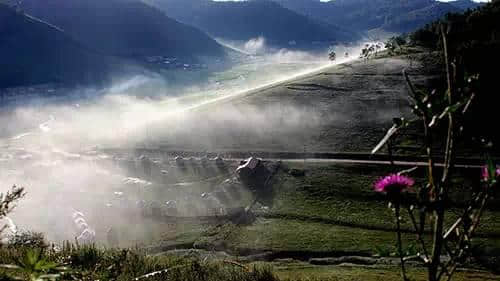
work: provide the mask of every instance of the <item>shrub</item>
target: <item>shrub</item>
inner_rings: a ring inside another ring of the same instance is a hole
[[[467,197],[461,213],[454,223],[448,226],[444,222],[451,206],[450,199],[451,187],[456,180],[452,172],[455,167],[456,144],[466,136],[463,132],[471,126],[478,126],[466,122],[472,104],[478,103],[483,97],[478,86],[479,75],[467,75],[459,61],[459,57],[448,52],[448,34],[445,27],[441,26],[441,32],[445,64],[447,88],[445,91],[416,91],[407,74],[403,73],[410,89],[409,95],[412,101],[412,108],[415,118],[411,121],[401,118],[394,119],[394,125],[373,151],[374,154],[399,131],[413,123],[421,126],[424,133],[424,141],[422,145],[427,154],[426,168],[427,176],[426,183],[421,186],[416,186],[415,190],[409,189],[415,184],[412,179],[402,174],[416,170],[418,167],[384,177],[375,183],[375,191],[384,193],[394,212],[396,221],[398,254],[401,261],[402,277],[406,281],[405,261],[414,251],[427,268],[429,281],[438,281],[445,277],[450,280],[459,265],[463,263],[471,255],[472,241],[487,203],[497,192],[497,185],[500,175],[500,170],[490,159],[478,175],[477,183],[473,185],[464,185],[462,192]],[[401,212],[407,212],[414,228],[419,250],[404,251],[401,236]],[[432,242],[429,248],[425,241],[426,226],[432,230]],[[416,191],[416,199],[406,196],[406,192]],[[437,154],[443,162],[442,168],[435,163]],[[441,260],[441,254],[446,254],[451,258],[445,262]],[[481,131],[477,137],[481,137]]]
[[[43,233],[30,231],[18,231],[17,233],[12,236],[9,240],[9,246],[18,247],[24,247],[35,248],[46,249],[48,246],[45,240]]]

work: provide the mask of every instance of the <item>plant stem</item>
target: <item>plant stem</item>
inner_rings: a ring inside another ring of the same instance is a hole
[[[404,258],[402,247],[401,229],[400,220],[400,203],[398,202],[395,207],[395,211],[397,228],[397,233],[398,249],[401,265],[401,272],[403,280],[406,281],[408,280],[406,276],[406,272]]]
[[[434,213],[435,215],[435,221],[433,235],[433,246],[432,253],[431,262],[429,266],[429,281],[439,281],[438,275],[438,271],[440,263],[440,257],[443,244],[443,237],[444,215],[444,210],[442,206],[438,206]],[[439,204],[440,205],[444,204],[441,201]]]
[[[435,223],[433,229],[433,240],[432,259],[428,269],[429,277],[429,281],[439,281],[441,277],[439,273],[440,261],[440,257],[443,246],[443,241],[444,219],[445,215],[444,206],[447,196],[448,183],[450,171],[453,166],[453,159],[454,125],[453,116],[451,112],[448,115],[449,122],[446,142],[444,170],[441,181],[436,190],[437,198],[437,202],[435,202],[435,209],[434,213],[435,217]],[[452,99],[454,90],[454,86],[452,78],[448,51],[447,38],[443,25],[440,26],[443,43],[446,70],[448,86],[447,96],[448,100],[448,104],[450,107],[453,103]]]
[[[423,229],[419,229],[417,222],[413,213],[409,206],[408,209],[407,208],[411,220],[417,234],[417,238],[421,245],[424,256],[427,261],[426,262],[429,260],[429,256],[427,250],[426,245],[422,236],[423,236],[425,230]]]

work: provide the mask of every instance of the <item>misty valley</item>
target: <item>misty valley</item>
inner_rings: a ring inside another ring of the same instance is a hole
[[[72,229],[67,227],[73,213],[78,211],[94,217],[95,227],[102,228],[95,233],[104,235],[107,227],[122,228],[133,215],[129,213],[140,204],[153,204],[164,210],[170,204],[176,204],[172,209],[186,217],[207,216],[216,208],[218,216],[227,213],[226,208],[246,207],[250,199],[241,202],[243,195],[235,195],[237,199],[226,199],[223,204],[215,197],[216,203],[209,208],[201,196],[214,191],[225,195],[217,186],[228,180],[232,181],[235,168],[207,165],[208,161],[213,162],[219,151],[237,147],[244,151],[245,144],[239,141],[231,146],[210,135],[208,131],[225,131],[221,126],[236,127],[263,138],[265,131],[280,131],[275,124],[264,124],[282,118],[281,125],[296,131],[304,126],[302,118],[312,119],[320,118],[295,106],[282,105],[285,109],[278,109],[276,105],[266,110],[250,105],[240,108],[219,105],[250,92],[267,88],[278,83],[319,71],[334,64],[328,60],[327,54],[314,54],[302,51],[276,50],[267,51],[262,37],[231,48],[246,54],[247,50],[255,54],[243,55],[238,63],[226,69],[203,74],[196,70],[191,70],[187,64],[174,73],[192,84],[169,82],[158,75],[139,75],[123,79],[104,88],[63,87],[57,84],[48,84],[9,88],[3,91],[4,111],[1,116],[3,126],[2,131],[2,178],[9,182],[26,182],[26,186],[40,187],[31,192],[36,199],[32,208],[39,204],[52,206],[49,213],[19,213],[11,218],[33,228],[54,237],[55,241],[71,240],[85,229]],[[130,235],[128,246],[148,238],[142,236],[154,231],[145,227],[139,236]],[[203,125],[198,120],[206,108],[212,112]],[[357,53],[359,48],[341,46],[342,53]],[[186,165],[171,163],[175,157],[186,157]],[[146,175],[141,160],[150,161]],[[110,218],[105,223],[100,216],[107,212]],[[344,56],[340,62],[353,60],[354,56]],[[167,192],[166,184],[170,185],[173,193]],[[235,192],[250,192],[245,187]],[[139,208],[135,213],[150,212]],[[141,226],[140,219],[132,224]],[[234,166],[234,159],[227,164]],[[57,193],[60,201],[52,196]],[[206,158],[211,153],[213,159]],[[96,197],[103,201],[97,203]],[[105,241],[105,235],[99,240]]]

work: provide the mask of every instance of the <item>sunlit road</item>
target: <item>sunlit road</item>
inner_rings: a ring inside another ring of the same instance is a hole
[[[392,163],[389,161],[365,160],[341,159],[324,159],[311,158],[307,159],[268,159],[271,160],[280,160],[286,162],[294,162],[317,163],[327,163],[350,164],[356,164],[379,165],[385,165],[406,166],[413,167],[417,166],[420,167],[429,165],[425,162],[400,161],[393,161]],[[465,169],[474,168],[481,168],[481,165],[458,164],[454,167],[461,168],[467,168]],[[443,165],[442,163],[438,163],[434,165],[441,168]]]
[[[190,111],[202,109],[209,106],[218,105],[225,102],[229,102],[239,98],[260,93],[264,91],[283,84],[296,80],[316,75],[332,67],[333,66],[351,62],[357,60],[357,57],[349,57],[337,61],[328,63],[319,67],[315,69],[300,72],[278,80],[260,85],[253,88],[244,90],[233,94],[224,95],[220,97],[215,98],[184,108],[183,108],[178,111]]]
[[[252,157],[256,157],[268,161],[276,161],[311,164],[317,163],[332,164],[349,164],[372,165],[381,165],[386,166],[391,165],[403,167],[420,167],[428,165],[426,157],[420,156],[415,156],[393,155],[393,162],[390,161],[390,157],[386,154],[352,153],[347,152],[337,153],[312,153],[290,152],[266,152],[220,151],[211,153],[187,151],[169,151],[154,149],[142,149],[136,148],[135,152],[140,154],[161,155],[166,155],[172,161],[178,156],[187,157],[202,157],[206,156],[212,158],[219,156],[228,161],[240,161]],[[457,157],[455,167],[469,169],[477,169],[482,167],[483,160],[478,158]],[[126,149],[104,149],[103,152],[111,154],[120,154],[130,152]],[[436,167],[442,167],[443,165],[439,159],[433,159]]]

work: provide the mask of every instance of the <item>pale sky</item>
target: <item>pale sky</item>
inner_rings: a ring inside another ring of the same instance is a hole
[[[488,2],[491,0],[472,0],[475,2]],[[448,2],[457,1],[455,0],[438,0],[437,1],[444,2]],[[332,0],[330,0],[319,0],[322,2],[328,2]],[[222,0],[223,1],[232,1],[230,0]],[[241,0],[236,0],[239,1],[243,1]],[[218,1],[222,1],[220,0],[218,0]]]
[[[490,0],[472,0],[475,2],[490,2]],[[454,0],[440,0],[438,1],[445,2],[450,2]]]
[[[222,2],[231,1],[235,2],[246,1],[248,0],[213,0],[211,1]],[[492,0],[473,0],[471,1],[478,2],[489,2]],[[436,0],[439,1],[444,2],[448,2],[457,1],[455,0]],[[320,2],[328,2],[332,0],[330,0],[320,0]]]

